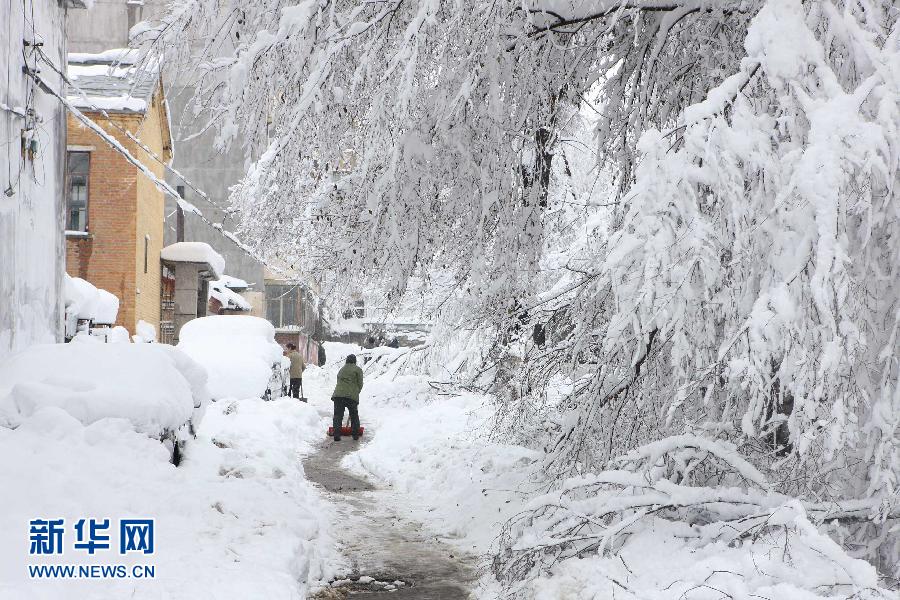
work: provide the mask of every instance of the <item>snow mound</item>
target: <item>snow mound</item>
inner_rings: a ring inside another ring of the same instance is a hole
[[[182,327],[177,348],[205,367],[209,376],[208,386],[213,398],[252,398],[264,395],[273,372],[273,366],[281,364],[283,349],[275,341],[275,329],[269,321],[257,317],[238,315],[218,315],[194,319]]]
[[[176,600],[250,598],[306,598],[310,587],[333,576],[330,570],[339,560],[330,537],[329,508],[305,479],[297,453],[310,451],[312,441],[320,438],[323,424],[313,407],[289,400],[266,402],[251,400],[212,404],[194,440],[187,444],[182,464],[174,468],[160,444],[132,430],[126,421],[107,419],[85,426],[57,407],[42,408],[14,430],[0,428],[0,479],[3,483],[0,531],[20,533],[0,536],[0,598],[22,600],[60,598],[127,598],[137,600]],[[65,519],[65,556],[57,557],[67,564],[95,564],[113,561],[127,565],[152,563],[158,568],[154,579],[109,579],[101,580],[46,579],[39,582],[28,578],[27,564],[39,563],[40,557],[29,556],[28,520],[46,516]],[[92,556],[83,551],[72,551],[75,521],[92,517],[109,518],[113,528],[120,518],[155,518],[155,555],[117,555],[115,530],[112,549]]]
[[[115,295],[103,289],[99,289],[89,282],[83,279],[65,274],[64,290],[65,298],[65,306],[67,314],[72,315],[79,319],[91,320],[96,323],[112,325],[116,322],[120,301]]]
[[[156,328],[151,324],[143,320],[139,320],[136,329],[136,334],[133,338],[135,343],[148,343],[155,342],[157,338]]]
[[[161,251],[161,259],[166,261],[177,262],[205,263],[210,265],[217,278],[222,276],[224,272],[225,261],[223,257],[210,246],[203,242],[178,242],[165,247]]]
[[[82,423],[90,424],[105,418],[121,418],[127,420],[140,432],[159,439],[170,434],[185,435],[188,424],[198,422],[208,398],[203,369],[184,354],[169,346],[158,345],[106,344],[91,340],[79,341],[68,344],[35,345],[0,364],[0,425],[16,427],[44,408],[53,407],[61,409]]]
[[[107,324],[113,325],[116,321],[120,302],[118,297],[104,289],[97,289],[98,299],[95,311],[94,323]]]

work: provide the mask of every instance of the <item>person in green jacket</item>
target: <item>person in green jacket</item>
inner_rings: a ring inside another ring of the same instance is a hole
[[[351,354],[346,357],[346,363],[338,372],[336,385],[332,397],[334,403],[333,428],[335,441],[341,441],[341,428],[345,407],[349,412],[353,440],[358,440],[360,424],[358,412],[359,395],[363,386],[363,373],[361,368],[356,364],[357,360],[355,355]]]

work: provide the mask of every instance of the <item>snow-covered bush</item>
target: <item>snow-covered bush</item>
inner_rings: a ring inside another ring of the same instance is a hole
[[[242,399],[265,396],[275,371],[280,372],[284,349],[275,341],[275,330],[270,322],[262,318],[242,315],[215,315],[192,320],[185,324],[180,331],[177,349],[186,354],[205,368],[209,376],[208,385],[213,399],[220,399],[229,397]],[[272,392],[279,396],[282,384],[278,383]]]
[[[0,426],[15,428],[44,407],[58,407],[86,425],[107,418],[127,419],[137,431],[172,444],[190,437],[201,419],[208,399],[205,370],[182,352],[166,345],[110,344],[79,336],[74,342],[67,344],[36,345],[0,363]]]
[[[615,469],[566,479],[553,491],[532,499],[523,511],[505,525],[501,542],[502,551],[494,560],[495,574],[506,583],[510,597],[519,597],[535,578],[544,575],[569,559],[607,556],[634,551],[634,538],[640,539],[649,532],[660,529],[668,536],[694,541],[681,551],[688,553],[742,548],[743,554],[769,561],[774,552],[782,568],[775,570],[756,566],[762,576],[749,587],[785,586],[783,593],[819,593],[829,589],[842,597],[891,598],[890,593],[881,587],[875,567],[850,556],[823,532],[827,523],[864,521],[878,507],[878,500],[845,502],[804,502],[773,491],[773,485],[730,444],[688,435],[667,438],[632,451],[610,463]],[[703,587],[703,579],[691,581],[696,572],[685,578],[674,569],[672,582],[665,588],[652,590],[657,598],[680,598],[687,588]],[[616,582],[607,566],[594,584],[601,588]],[[747,586],[747,574],[728,571]],[[730,559],[731,568],[747,561]],[[702,573],[712,578],[714,568]]]

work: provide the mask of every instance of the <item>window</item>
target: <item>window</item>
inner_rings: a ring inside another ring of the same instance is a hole
[[[300,287],[296,285],[270,285],[265,285],[266,296],[267,318],[276,328],[297,327],[301,325],[297,317],[297,304]]]
[[[148,264],[149,244],[150,236],[145,234],[144,245],[144,274],[148,273]]]
[[[316,315],[311,296],[301,285],[294,284],[290,285],[267,284],[265,288],[267,313],[267,318],[277,328],[299,329],[313,334],[316,325]]]
[[[82,151],[68,151],[66,169],[67,175],[67,196],[66,200],[67,212],[66,229],[70,231],[87,232],[89,184],[90,153]]]

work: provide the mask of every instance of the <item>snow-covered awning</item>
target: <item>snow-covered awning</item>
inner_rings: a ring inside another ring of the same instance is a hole
[[[229,275],[224,275],[221,279],[215,282],[224,286],[225,287],[235,291],[242,291],[248,288],[250,284],[248,284],[245,280]]]
[[[242,311],[252,311],[252,306],[248,301],[223,283],[224,280],[210,282],[209,289],[209,297],[218,301],[224,309]]]
[[[175,263],[191,263],[204,264],[208,265],[216,278],[221,278],[223,274],[225,262],[224,258],[209,245],[203,242],[177,242],[162,249],[160,256],[162,260]]]

